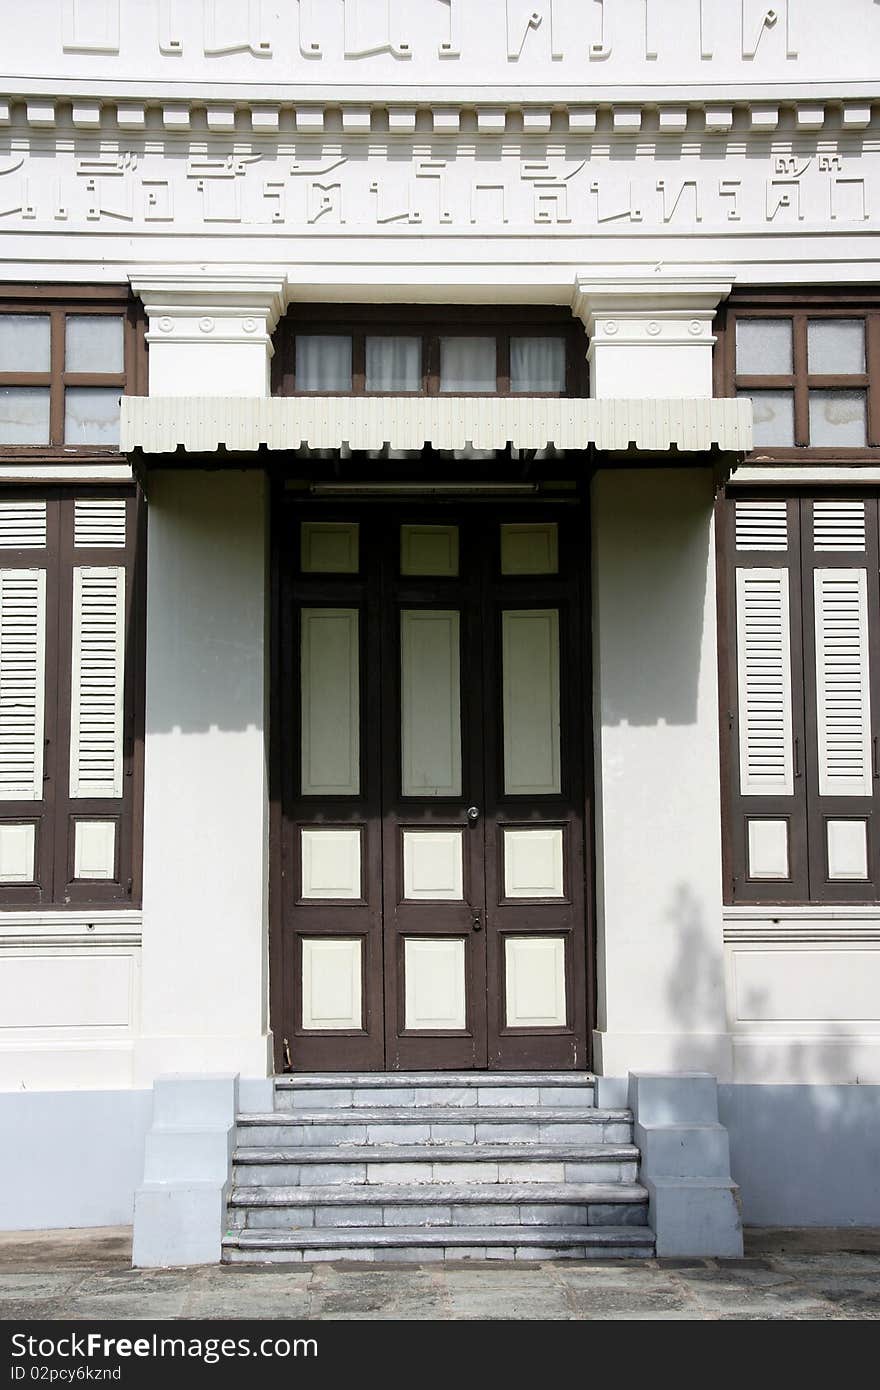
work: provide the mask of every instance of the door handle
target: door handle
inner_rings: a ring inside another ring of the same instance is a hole
[[[478,932],[482,930],[482,925],[479,913],[475,912],[472,917],[472,931]]]
[[[471,823],[475,823],[479,819],[480,811],[478,807],[474,805],[472,805],[467,808],[466,816]]]

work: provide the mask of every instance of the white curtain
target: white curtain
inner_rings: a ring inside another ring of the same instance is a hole
[[[420,337],[390,336],[366,336],[366,391],[371,392],[417,392],[422,388],[422,343]]]
[[[340,335],[298,335],[296,339],[296,386],[298,391],[350,392],[352,388],[352,341],[350,336]]]
[[[560,337],[512,337],[510,345],[511,365],[511,393],[548,393],[563,392],[565,388],[565,340]]]
[[[497,388],[496,353],[496,340],[490,337],[443,337],[441,343],[440,393],[495,392]]]

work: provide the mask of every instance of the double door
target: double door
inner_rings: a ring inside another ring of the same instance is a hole
[[[280,948],[273,963],[285,1062],[295,1070],[585,1068],[587,995],[584,746],[586,716],[582,587],[586,561],[583,521],[578,505],[499,514],[496,506],[400,512],[380,504],[342,511],[312,505],[282,509],[278,539],[280,616],[281,816]]]

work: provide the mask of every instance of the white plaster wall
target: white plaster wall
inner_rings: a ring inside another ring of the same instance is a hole
[[[599,1008],[595,1064],[610,1076],[626,1071],[701,1068],[729,1077],[731,1056],[725,1005],[721,895],[719,756],[712,473],[709,468],[598,471],[593,486],[594,727],[597,819],[597,909]]]
[[[131,1224],[135,1189],[143,1177],[144,1140],[151,1120],[152,1090],[120,1090],[0,1094],[0,1230],[23,1230]]]
[[[266,698],[267,512],[266,484],[262,472],[169,471],[152,474],[149,486],[142,1035],[136,1049],[136,1079],[141,1082],[167,1071],[231,1071],[265,1076],[269,1058],[267,1012],[267,817]]]

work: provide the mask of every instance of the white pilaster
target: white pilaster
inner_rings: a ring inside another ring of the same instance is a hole
[[[267,601],[267,483],[262,470],[211,472],[169,469],[151,474],[149,495],[143,941],[141,1035],[135,1048],[135,1081],[141,1085],[166,1072],[237,1072],[245,1076],[265,1076],[271,1064],[267,1014],[267,946],[268,836],[266,623]]]
[[[715,340],[711,325],[719,302],[730,292],[731,283],[692,276],[667,276],[660,269],[639,274],[598,278],[577,276],[572,304],[574,313],[584,320],[590,341],[588,352],[591,396],[608,398],[710,398],[712,394],[712,352]]]
[[[157,396],[217,395],[266,396],[270,392],[269,370],[273,350],[270,338],[284,307],[284,280],[275,273],[244,269],[239,272],[199,274],[197,270],[160,269],[154,272],[140,272],[131,278],[133,289],[142,299],[149,317],[150,394]]]
[[[719,753],[712,470],[708,467],[638,470],[615,467],[597,471],[592,493],[598,1028],[595,1038],[595,1066],[606,1075],[619,1076],[630,1070],[709,1070],[724,1080],[731,1075],[731,1047],[725,1003],[722,907]]]

